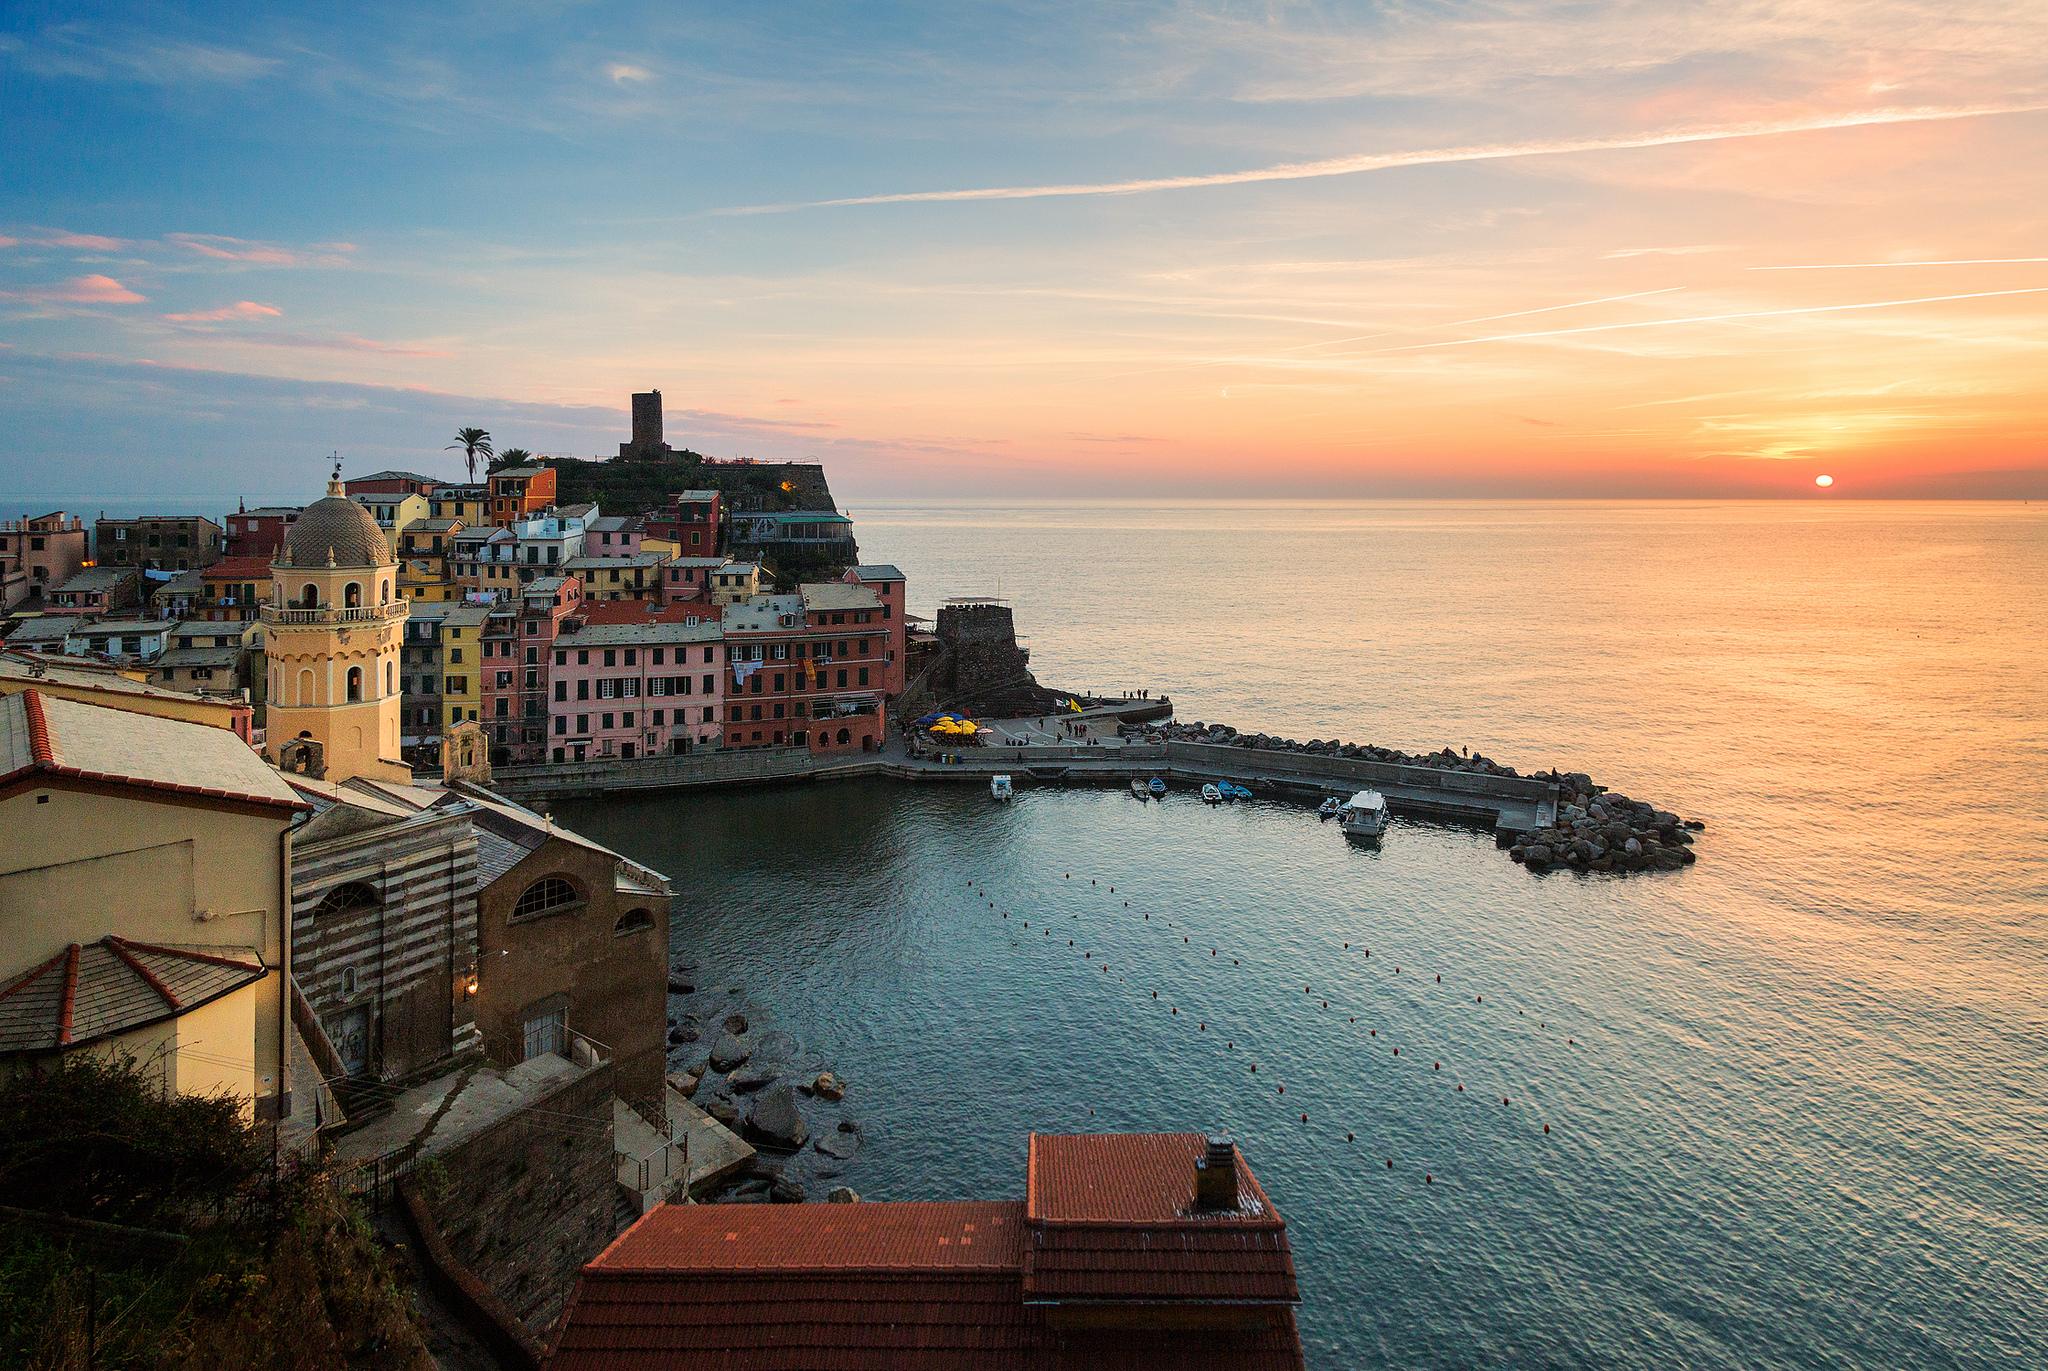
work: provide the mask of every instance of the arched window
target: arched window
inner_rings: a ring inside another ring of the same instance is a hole
[[[850,743],[850,730],[843,727],[837,731],[836,740],[838,744],[843,745]]]
[[[308,583],[301,588],[299,608],[313,609],[318,607],[318,591],[316,585]]]
[[[355,608],[361,606],[362,598],[361,587],[359,583],[351,581],[346,584],[344,591],[344,608]]]
[[[302,706],[314,704],[314,674],[309,668],[302,668],[298,674],[295,699],[291,703]]]
[[[394,668],[392,662],[386,661],[385,666],[384,694],[388,696],[394,692],[394,678],[393,674]]]
[[[355,881],[345,883],[328,892],[314,908],[313,917],[317,920],[336,915],[375,911],[383,904],[375,890],[365,883]]]
[[[363,685],[363,673],[361,667],[350,667],[347,672],[346,681],[346,701],[351,702],[358,702],[362,699]]]
[[[634,908],[621,915],[615,924],[615,935],[622,936],[644,931],[652,928],[654,923],[652,913],[644,908]]]
[[[518,898],[510,916],[513,921],[567,912],[580,907],[583,902],[579,890],[567,879],[560,876],[547,876],[531,884]]]
[[[389,603],[391,599],[391,582],[380,579],[379,586],[380,603]]]

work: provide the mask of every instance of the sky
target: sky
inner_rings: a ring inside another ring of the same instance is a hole
[[[717,456],[823,459],[842,497],[1313,496],[2048,497],[2048,6],[2037,0],[1604,0],[1378,4],[876,3],[59,4],[14,0],[0,26],[0,499],[305,499],[334,450],[351,470],[459,471],[453,430],[476,423],[501,445],[585,458],[617,450],[632,390],[664,391],[669,442]]]

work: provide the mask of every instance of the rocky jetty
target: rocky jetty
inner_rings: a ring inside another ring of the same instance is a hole
[[[1706,826],[1701,822],[1606,789],[1581,772],[1538,771],[1525,773],[1481,754],[1460,752],[1447,747],[1435,752],[1413,753],[1379,746],[1320,739],[1303,742],[1262,733],[1246,734],[1224,724],[1169,721],[1126,727],[1125,735],[1156,741],[1188,742],[1266,751],[1292,752],[1476,774],[1550,781],[1559,786],[1557,824],[1523,835],[1508,849],[1511,858],[1533,872],[1564,868],[1593,871],[1674,871],[1696,860],[1692,836]]]

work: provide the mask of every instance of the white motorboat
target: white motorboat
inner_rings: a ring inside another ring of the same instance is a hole
[[[1011,775],[1005,774],[998,774],[992,778],[990,785],[990,791],[992,799],[999,802],[1006,802],[1011,800],[1013,796],[1013,788]]]
[[[1339,815],[1343,812],[1344,802],[1336,796],[1329,796],[1321,803],[1317,811],[1320,819],[1326,821]]]
[[[1365,790],[1356,793],[1342,806],[1341,825],[1347,836],[1373,842],[1378,842],[1385,830],[1388,814],[1386,799],[1377,791]]]
[[[1201,789],[1201,797],[1204,802],[1212,805],[1222,803],[1222,792],[1215,783],[1204,783]]]
[[[1134,778],[1130,784],[1131,793],[1136,797],[1145,800],[1150,798],[1151,792],[1145,780],[1141,778]]]

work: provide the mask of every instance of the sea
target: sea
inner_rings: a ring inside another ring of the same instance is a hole
[[[1658,875],[1529,874],[1478,829],[1396,819],[1378,851],[1357,847],[1303,806],[1029,786],[999,806],[981,788],[858,782],[563,804],[557,816],[674,878],[673,959],[695,981],[731,984],[843,1078],[863,1140],[843,1179],[868,1199],[1021,1198],[1029,1131],[1229,1129],[1289,1227],[1311,1367],[2009,1367],[2048,1366],[2048,506],[1815,500],[1796,502],[882,502],[853,505],[864,557],[901,566],[920,614],[959,594],[1007,599],[1041,681],[1065,689],[1170,695],[1178,717],[1297,737],[1474,750],[1528,770],[1557,766],[1704,822],[1693,867]]]

